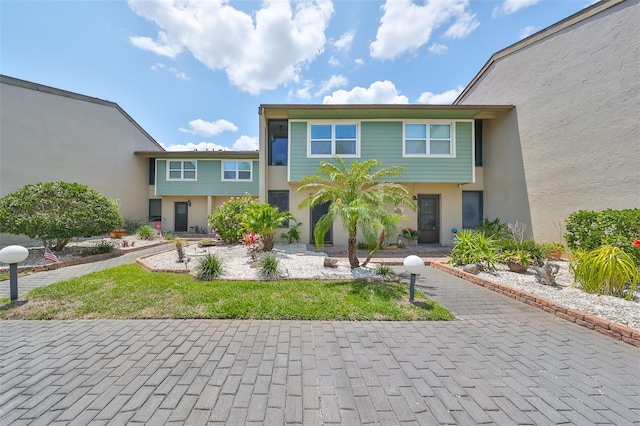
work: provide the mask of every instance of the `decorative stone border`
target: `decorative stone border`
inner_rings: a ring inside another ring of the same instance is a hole
[[[514,299],[543,310],[565,320],[572,322],[613,338],[635,346],[640,348],[640,331],[632,328],[572,309],[566,307],[542,297],[537,296],[503,284],[484,279],[463,271],[457,268],[442,263],[430,261],[428,264],[433,267],[463,279],[474,284],[481,286]]]
[[[136,262],[142,266],[142,267],[151,272],[162,272],[182,274],[189,274],[190,270],[185,268],[185,269],[156,268],[151,265],[145,261],[146,258],[152,256],[174,250],[173,248],[167,250],[154,253],[150,254],[140,257],[136,258]]]

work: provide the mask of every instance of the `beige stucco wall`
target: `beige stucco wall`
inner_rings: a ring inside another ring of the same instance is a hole
[[[0,86],[0,189],[1,197],[27,184],[48,181],[65,181],[82,183],[110,198],[117,198],[120,202],[120,211],[124,218],[140,219],[148,217],[148,160],[136,157],[133,152],[137,150],[160,150],[156,144],[115,107],[3,83]],[[25,239],[0,234],[0,244],[17,243]]]
[[[484,136],[485,216],[527,223],[535,239],[541,241],[558,241],[560,235],[556,223],[565,219],[570,213],[581,209],[598,210],[609,208],[619,209],[640,207],[640,41],[638,34],[640,8],[637,0],[628,0],[496,61],[458,103],[463,104],[515,104],[516,110],[495,120],[485,121]]]
[[[197,226],[201,229],[208,229],[208,215],[232,197],[226,196],[162,196],[162,229],[165,231],[173,232],[175,228],[175,202],[186,202],[190,201],[191,205],[188,209],[188,227],[193,227]]]

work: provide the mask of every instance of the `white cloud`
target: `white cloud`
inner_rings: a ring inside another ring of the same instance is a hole
[[[183,50],[179,44],[173,43],[168,41],[166,33],[163,31],[158,31],[158,41],[157,42],[148,37],[133,36],[129,38],[133,45],[144,50],[148,50],[159,55],[174,58]]]
[[[389,81],[376,81],[369,86],[369,88],[355,87],[351,91],[339,90],[328,96],[324,96],[323,104],[408,104],[408,99],[405,95],[400,95],[394,84]]]
[[[355,30],[352,30],[345,33],[337,40],[332,44],[336,49],[340,51],[348,51],[350,48],[353,42],[355,34]]]
[[[193,150],[202,151],[251,151],[258,150],[258,141],[256,137],[251,137],[243,135],[233,143],[231,148],[227,146],[211,142],[204,142],[194,143],[190,142],[185,144],[176,144],[168,146],[164,143],[160,141],[160,145],[168,151],[195,151]]]
[[[435,54],[441,55],[445,54],[448,50],[448,46],[444,44],[438,43],[434,43],[427,49],[431,52]]]
[[[322,53],[326,42],[325,31],[334,9],[330,0],[312,0],[291,4],[287,1],[269,1],[252,15],[245,13],[230,6],[226,0],[210,1],[165,1],[129,0],[129,5],[134,12],[154,22],[160,31],[157,42],[146,37],[132,37],[131,41],[135,46],[169,57],[174,57],[183,50],[189,51],[194,57],[212,70],[224,70],[232,84],[247,92],[254,94],[296,81],[301,68]]]
[[[158,71],[164,68],[165,67],[164,64],[160,63],[155,63],[149,68],[154,71]]]
[[[382,59],[391,59],[407,51],[412,52],[428,43],[433,31],[453,19],[457,20],[449,30],[449,37],[464,37],[478,25],[474,15],[469,14],[466,10],[469,4],[469,0],[451,0],[441,1],[427,0],[424,5],[417,5],[411,0],[387,0],[383,7],[383,15],[380,21],[375,41],[370,44],[370,53],[372,57]]]
[[[234,142],[233,147],[234,150],[238,150],[249,151],[258,150],[258,141],[257,137],[251,137],[244,135],[238,139]]]
[[[177,69],[172,67],[173,68],[169,68],[169,71],[173,73],[177,78],[187,81],[191,80],[190,79],[186,74],[185,72],[179,71]]]
[[[360,66],[364,65],[364,60],[362,58],[358,58],[354,60],[354,62],[356,66],[356,67],[360,67]]]
[[[476,15],[465,12],[458,16],[457,20],[452,26],[448,28],[444,35],[445,37],[450,38],[456,39],[463,38],[467,36],[479,26],[479,22],[476,18]]]
[[[332,56],[331,56],[329,60],[328,61],[329,65],[336,67],[340,66],[341,65],[340,61],[336,58]]]
[[[417,103],[422,104],[429,104],[444,105],[451,104],[458,96],[464,89],[462,86],[458,86],[458,88],[449,90],[439,94],[435,94],[431,92],[425,92],[421,94],[417,102]]]
[[[310,80],[306,80],[302,83],[302,87],[296,89],[296,94],[298,98],[305,99],[310,99],[311,97],[311,90],[313,87],[313,82]]]
[[[527,26],[522,29],[521,30],[519,34],[519,39],[523,39],[529,36],[535,32],[536,32],[537,28],[534,26]]]
[[[493,18],[501,14],[507,15],[515,12],[521,9],[534,5],[541,0],[504,0],[502,5],[494,7],[493,12]]]
[[[232,123],[224,119],[221,119],[214,122],[208,122],[199,118],[189,122],[190,129],[179,128],[180,131],[186,133],[194,134],[206,137],[210,137],[221,133],[225,131],[237,131],[238,127]]]
[[[315,95],[317,96],[321,96],[325,94],[336,88],[347,86],[348,80],[345,76],[341,75],[332,75],[329,80],[322,81],[318,90]]]

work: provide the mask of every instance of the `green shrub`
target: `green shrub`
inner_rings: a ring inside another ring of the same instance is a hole
[[[175,233],[171,232],[164,232],[163,235],[164,239],[168,241],[172,241],[176,239]]]
[[[146,221],[141,219],[137,219],[125,218],[123,222],[123,229],[125,229],[126,233],[129,234],[134,234],[141,227],[146,225],[147,223]]]
[[[580,250],[576,251],[574,260],[571,265],[575,280],[574,285],[578,285],[585,291],[590,293],[617,296],[628,300],[632,299],[640,277],[640,273],[631,256],[620,248],[606,245],[588,252]]]
[[[267,254],[258,261],[259,265],[259,276],[264,280],[270,281],[280,278],[280,274],[278,270],[279,266],[279,260],[275,256],[271,254]]]
[[[640,251],[633,246],[633,240],[640,238],[640,209],[632,209],[616,210],[609,209],[598,212],[585,210],[572,213],[567,219],[565,239],[569,249],[573,252],[579,249],[586,251],[592,251],[604,245],[619,247],[632,257],[637,267],[640,267]]]
[[[242,218],[242,225],[247,232],[253,232],[260,235],[263,243],[263,247],[265,251],[272,251],[274,244],[275,229],[283,227],[283,223],[293,218],[291,213],[287,211],[281,213],[278,208],[267,203],[253,203],[248,206]]]
[[[101,241],[92,246],[83,248],[80,254],[82,256],[90,256],[102,254],[111,253],[115,250],[114,244],[109,241],[105,240],[101,240]]]
[[[242,224],[244,215],[248,208],[259,202],[247,194],[241,197],[231,197],[228,201],[224,203],[208,216],[209,226],[217,232],[222,240],[227,243],[237,243],[241,241],[244,228]]]
[[[205,281],[210,281],[214,280],[218,278],[222,275],[223,270],[222,266],[222,262],[215,254],[207,253],[200,261],[197,267],[197,279]]]
[[[139,238],[143,239],[144,240],[151,240],[155,239],[156,235],[157,235],[155,229],[147,225],[146,225],[139,227],[136,232]]]
[[[376,249],[378,245],[377,241],[370,242],[360,241],[357,244],[357,249],[360,250],[368,250],[368,251]]]
[[[502,252],[501,257],[504,262],[510,262],[515,263],[522,266],[527,267],[531,264],[532,260],[530,253],[524,250],[510,250],[508,251]]]
[[[455,266],[460,266],[470,264],[475,264],[488,270],[494,270],[496,265],[500,260],[500,253],[497,247],[495,240],[487,236],[482,232],[477,232],[473,230],[463,229],[456,234],[455,240],[455,244],[450,253],[451,258],[450,263]]]

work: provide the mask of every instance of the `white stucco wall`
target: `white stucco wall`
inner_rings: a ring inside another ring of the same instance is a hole
[[[65,181],[82,183],[110,198],[117,198],[120,202],[120,211],[124,218],[146,219],[148,215],[148,160],[134,156],[136,150],[160,150],[160,147],[113,104],[83,100],[81,96],[66,96],[37,90],[7,83],[6,77],[0,85],[0,181],[0,196],[5,195],[27,184],[48,181]],[[0,244],[8,244],[19,240],[7,235],[1,235]]]
[[[640,46],[639,26],[640,10],[638,0],[627,0],[500,59],[493,63],[458,103],[463,104],[514,104],[516,110],[484,125],[484,166],[485,216],[502,218],[508,221],[527,221],[536,240],[545,241],[559,240],[559,234],[555,221],[563,220],[572,212],[583,209],[598,210],[609,208],[618,209],[640,207]]]

